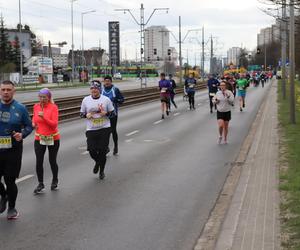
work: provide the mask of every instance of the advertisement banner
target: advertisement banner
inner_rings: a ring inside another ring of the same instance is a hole
[[[109,39],[109,54],[110,62],[111,66],[119,66],[120,64],[120,29],[119,22],[115,21],[112,21],[108,23]]]

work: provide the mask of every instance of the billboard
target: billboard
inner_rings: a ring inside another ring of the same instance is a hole
[[[110,64],[113,66],[119,66],[120,64],[120,35],[119,22],[115,21],[111,21],[108,23],[109,39],[109,52]]]

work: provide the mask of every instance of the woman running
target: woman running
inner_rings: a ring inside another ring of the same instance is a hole
[[[38,179],[39,184],[34,191],[35,194],[41,193],[45,188],[44,183],[44,171],[43,167],[44,155],[48,147],[49,159],[53,177],[52,179],[51,190],[57,189],[58,183],[58,173],[57,156],[60,144],[60,135],[58,129],[58,109],[57,105],[53,103],[52,95],[49,89],[45,88],[39,91],[39,98],[40,102],[34,105],[33,112],[33,117],[32,124],[36,131],[35,136],[34,147],[36,158],[36,171]]]

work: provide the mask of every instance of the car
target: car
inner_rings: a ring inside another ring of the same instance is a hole
[[[118,72],[114,74],[113,77],[115,79],[122,80],[122,74],[119,72]]]

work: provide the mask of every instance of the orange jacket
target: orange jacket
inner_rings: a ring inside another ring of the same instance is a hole
[[[60,138],[59,132],[58,129],[58,109],[57,105],[53,103],[49,103],[43,106],[43,109],[39,102],[38,104],[34,104],[33,112],[33,116],[32,120],[35,125],[36,129],[36,133],[35,140],[39,140],[39,134],[44,136],[55,135],[53,140],[59,140]],[[37,114],[41,111],[45,112],[44,113],[44,117],[42,118]]]

